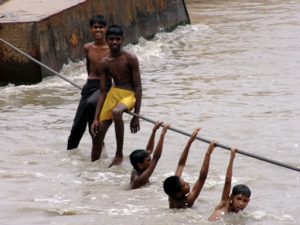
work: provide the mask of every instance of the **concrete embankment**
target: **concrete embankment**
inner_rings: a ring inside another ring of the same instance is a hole
[[[49,0],[28,0],[24,1],[14,0],[0,1],[0,37],[40,61],[54,70],[59,71],[68,60],[74,61],[83,59],[83,44],[91,40],[88,23],[91,15],[102,14],[107,18],[109,24],[118,24],[122,26],[125,31],[125,43],[138,43],[138,38],[143,37],[148,39],[152,37],[161,30],[170,31],[180,25],[184,25],[190,23],[189,17],[183,0],[72,0],[57,1]],[[38,65],[6,45],[0,41],[0,85],[11,83],[18,84],[30,84],[40,82],[43,77],[52,74]]]

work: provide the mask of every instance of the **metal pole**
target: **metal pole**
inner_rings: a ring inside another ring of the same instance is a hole
[[[58,73],[49,67],[43,64],[26,53],[8,42],[1,38],[0,37],[0,41],[1,41],[9,46],[18,52],[27,57],[36,63],[43,67],[47,69],[59,77],[81,90],[82,88],[78,85],[73,82],[62,75]],[[263,161],[276,165],[300,172],[300,168],[296,167],[283,163],[273,160],[260,156],[240,150],[238,149],[236,152],[246,156],[250,157]],[[129,115],[136,116],[144,120],[154,124],[157,122],[153,120],[143,116],[142,115],[130,112],[127,112]],[[186,136],[191,136],[192,134],[183,131],[172,127],[169,127],[168,129]],[[224,145],[218,143],[217,146],[226,150],[231,150],[231,147]],[[212,141],[197,136],[196,139],[206,143],[210,143]]]
[[[270,159],[257,155],[250,153],[237,149],[237,151],[236,152],[246,156],[250,157],[263,161],[276,165],[283,167],[300,172],[300,168],[298,167],[296,167],[283,163]],[[146,121],[150,122],[154,124],[157,122],[144,116],[135,113],[129,112],[127,113],[133,116],[136,116]],[[181,134],[187,136],[191,137],[192,135],[193,134],[171,127],[168,128],[168,129]],[[217,142],[216,146],[230,151],[231,149],[231,147],[218,143]],[[210,143],[211,141],[207,139],[197,136],[196,139],[201,141],[203,142]]]
[[[11,44],[2,38],[0,36],[0,40],[7,45],[28,58],[34,62],[48,70],[58,76],[62,79],[68,82],[79,89],[83,89],[80,86],[63,76],[51,68],[37,60],[31,56],[20,49]]]

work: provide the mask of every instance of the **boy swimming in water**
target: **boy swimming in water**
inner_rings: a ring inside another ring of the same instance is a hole
[[[161,133],[161,135],[154,152],[153,157],[151,160],[151,155],[153,151],[154,147],[155,137],[156,132],[162,124],[161,122],[157,122],[154,126],[146,148],[146,150],[142,149],[134,150],[130,155],[130,160],[133,167],[133,170],[132,170],[130,183],[131,189],[135,189],[139,188],[143,186],[149,182],[149,179],[153,172],[160,158],[163,149],[164,137],[166,133],[169,126],[170,125],[163,125],[163,129]]]
[[[169,197],[169,208],[183,208],[192,207],[195,201],[199,195],[202,188],[205,182],[208,172],[211,154],[217,144],[214,141],[210,143],[205,156],[200,172],[199,176],[191,192],[190,187],[188,183],[181,178],[182,173],[186,162],[189,151],[191,145],[195,139],[200,129],[201,128],[197,128],[193,133],[191,137],[188,141],[183,152],[182,153],[178,163],[178,165],[174,176],[168,177],[164,182],[163,186],[166,193]]]
[[[232,175],[233,162],[235,157],[236,152],[236,148],[232,148],[231,153],[231,155],[226,174],[225,182],[223,190],[223,192],[220,204],[216,207],[214,212],[213,213],[208,219],[210,221],[215,221],[219,219],[224,215],[228,213],[237,213],[244,210],[248,204],[250,200],[251,192],[249,188],[246,185],[242,184],[235,185],[232,190],[231,196],[230,194]]]

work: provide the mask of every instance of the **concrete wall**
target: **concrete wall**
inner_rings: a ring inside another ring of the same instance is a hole
[[[184,0],[86,0],[42,18],[40,14],[34,18],[40,18],[30,22],[26,17],[26,22],[1,20],[1,4],[0,7],[0,37],[21,49],[46,65],[57,71],[61,69],[63,64],[68,62],[69,59],[74,61],[83,59],[83,53],[82,48],[85,43],[92,40],[90,35],[88,22],[91,16],[97,14],[101,14],[105,16],[110,24],[118,24],[123,27],[125,34],[125,43],[137,43],[139,37],[151,38],[160,30],[171,31],[179,25],[184,25],[190,23],[189,17],[185,7]],[[19,84],[36,83],[41,81],[43,77],[51,74],[19,53],[4,44],[0,40],[0,83],[4,84],[11,83]]]

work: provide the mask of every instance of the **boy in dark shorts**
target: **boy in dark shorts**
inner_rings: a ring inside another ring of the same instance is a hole
[[[105,19],[102,15],[92,16],[89,23],[90,27],[90,31],[93,37],[94,41],[84,45],[84,50],[86,57],[86,66],[88,77],[86,82],[83,88],[81,93],[81,97],[74,120],[70,134],[68,140],[67,150],[71,150],[77,148],[82,137],[86,129],[87,123],[89,127],[89,131],[94,119],[94,117],[98,100],[100,96],[100,81],[101,77],[95,72],[98,68],[98,64],[101,59],[109,53],[109,48],[105,40],[105,36],[107,28],[107,23]],[[111,82],[108,82],[107,87],[109,89],[111,85]]]

